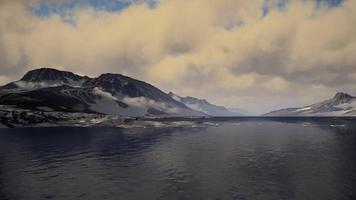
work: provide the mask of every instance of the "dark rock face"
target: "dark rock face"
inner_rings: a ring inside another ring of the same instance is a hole
[[[47,107],[52,109],[56,111],[71,112],[81,112],[94,113],[94,111],[91,111],[87,102],[91,101],[84,101],[84,100],[68,94],[62,91],[65,89],[67,89],[71,87],[60,86],[58,87],[46,88],[42,88],[35,90],[28,91],[15,93],[11,93],[5,94],[0,96],[0,104],[5,105],[12,105],[17,106],[20,108],[35,110],[39,110],[39,107]],[[79,89],[76,89],[76,94],[83,92]],[[75,88],[71,88],[74,90],[71,92],[74,92]]]
[[[30,113],[25,111],[20,110],[18,111],[0,111],[0,123],[6,126],[7,127],[12,128],[16,127],[17,124],[22,124],[26,123],[27,125],[43,123],[55,123],[62,119],[52,115],[48,114],[44,112],[39,111]]]
[[[0,92],[4,91],[13,90],[17,89],[19,87],[14,83],[10,83],[3,86],[0,86]]]
[[[65,83],[69,83],[69,80],[78,81],[83,81],[88,80],[91,78],[84,76],[80,76],[68,71],[62,71],[54,69],[48,68],[42,68],[30,71],[24,75],[21,81],[37,82],[46,81],[61,81]]]
[[[354,97],[346,93],[339,92],[337,93],[336,94],[332,100],[332,102],[337,103],[345,103],[350,101],[351,100],[356,98],[356,97]]]

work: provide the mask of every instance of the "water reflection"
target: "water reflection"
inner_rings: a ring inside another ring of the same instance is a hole
[[[22,129],[0,129],[0,199],[43,199],[47,198],[58,199],[354,199],[356,194],[356,146],[355,123],[354,119],[310,121],[268,119],[270,120],[220,120],[222,126],[202,128],[157,128],[147,129],[139,128],[131,129],[109,128],[44,128]],[[338,123],[346,126],[329,126]]]

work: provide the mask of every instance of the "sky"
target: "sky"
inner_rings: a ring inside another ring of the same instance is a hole
[[[337,92],[341,91],[356,95],[356,0],[181,0],[0,0],[0,85],[19,79],[29,70],[41,67],[51,67],[94,77],[102,73],[119,73],[151,83],[166,92],[172,91],[182,96],[192,96],[206,99],[215,104],[245,109],[252,114],[261,114],[275,109],[308,105],[331,97]]]

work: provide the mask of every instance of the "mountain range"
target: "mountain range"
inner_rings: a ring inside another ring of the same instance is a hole
[[[94,78],[78,75],[71,72],[58,70],[49,68],[41,68],[27,72],[20,80],[6,84],[0,88],[0,105],[8,105],[26,109],[44,111],[96,113],[129,117],[148,116],[220,116],[233,115],[234,113],[221,106],[217,106],[209,103],[205,100],[189,97],[177,99],[173,93],[168,94],[150,84],[119,74],[114,74],[106,73]]]
[[[233,111],[222,106],[219,106],[212,104],[206,100],[188,96],[184,97],[182,97],[172,92],[168,92],[170,96],[177,101],[182,103],[188,107],[194,110],[196,110],[211,116],[240,116],[244,115],[242,109],[236,110]]]
[[[240,116],[247,115],[245,111],[238,108],[230,109],[212,104],[206,100],[189,96],[183,97],[172,92],[166,93],[151,84],[119,74],[106,73],[93,78],[51,68],[40,68],[28,72],[18,81],[12,82],[0,87],[0,106],[11,106],[11,110],[16,108],[34,111],[74,113],[101,114],[128,117],[173,117],[233,116]],[[333,98],[317,103],[306,106],[293,108],[286,108],[270,112],[262,116],[356,116],[356,98],[346,93],[339,92]]]
[[[356,97],[350,95],[346,93],[339,92],[332,98],[321,102],[306,106],[295,108],[287,108],[274,111],[268,113],[263,116],[356,116]]]

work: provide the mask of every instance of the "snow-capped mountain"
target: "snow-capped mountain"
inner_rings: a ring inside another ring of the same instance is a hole
[[[118,74],[103,74],[96,78],[90,78],[86,76],[80,76],[70,72],[47,68],[33,70],[28,72],[23,78],[18,81],[10,83],[0,88],[0,105],[13,105],[20,108],[36,110],[51,111],[74,112],[96,113],[117,115],[122,116],[203,116],[203,113],[193,110],[181,103],[175,100],[169,95],[163,92],[157,88],[147,83]]]
[[[213,105],[206,100],[204,99],[200,99],[193,97],[188,96],[186,97],[182,97],[173,93],[174,92],[169,92],[169,95],[174,99],[182,103],[188,107],[192,109],[206,114],[212,116],[239,116],[243,115],[241,113],[233,112],[222,106]]]
[[[289,108],[273,111],[269,113],[265,114],[265,116],[356,116],[356,98],[348,94],[339,92],[331,99],[318,103],[298,108]]]

